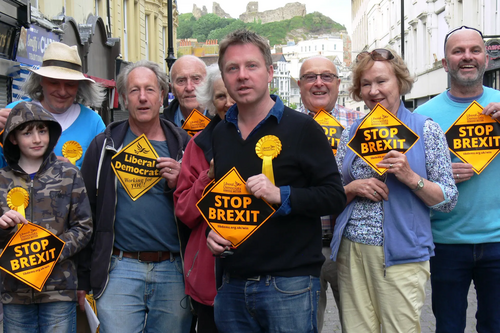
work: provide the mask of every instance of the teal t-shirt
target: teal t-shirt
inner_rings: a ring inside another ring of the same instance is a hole
[[[116,217],[114,226],[115,232],[115,247],[123,251],[129,252],[148,251],[168,251],[176,253],[180,252],[180,247],[174,215],[173,200],[165,195],[165,190],[166,182],[163,177],[159,182],[134,202],[130,197],[117,178],[117,194]],[[162,157],[170,157],[168,146],[166,141],[150,141],[157,154]],[[124,147],[137,138],[129,128],[124,140],[123,147]]]
[[[459,192],[458,202],[452,212],[446,213],[431,211],[431,224],[435,243],[450,244],[476,244],[494,242],[500,242],[500,206],[498,202],[498,188],[500,188],[500,177],[497,176],[500,169],[500,156],[496,156],[486,168],[479,175],[475,174],[471,179],[457,184]],[[467,100],[450,97],[447,90],[418,108],[414,112],[429,116],[438,123],[445,132],[466,109],[471,103],[472,99]],[[487,87],[483,87],[483,94],[475,98],[481,106],[486,107],[490,102],[500,102],[500,91],[495,90]],[[451,153],[452,162],[459,163],[460,159]]]

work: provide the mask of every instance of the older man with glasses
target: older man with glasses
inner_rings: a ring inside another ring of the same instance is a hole
[[[340,80],[336,66],[330,59],[322,56],[313,56],[304,61],[300,70],[300,79],[298,83],[300,89],[302,101],[308,114],[314,116],[319,110],[323,109],[327,112],[331,113],[344,127],[351,125],[357,120],[363,117],[364,113],[357,111],[353,111],[342,107],[336,103],[339,91]],[[337,270],[335,262],[327,258],[322,267],[320,277],[320,295],[318,309],[318,332],[322,331],[327,300],[326,292],[329,284],[338,308],[340,309],[340,299],[337,280]],[[336,216],[329,215],[321,217],[323,230],[330,231],[332,234]]]
[[[478,332],[500,332],[500,207],[497,200],[497,190],[500,186],[498,171],[500,167],[500,159],[496,157],[480,175],[475,175],[470,164],[462,163],[457,157],[452,155],[452,162],[453,173],[460,195],[455,209],[450,213],[434,212],[431,217],[433,234],[435,245],[435,255],[431,260],[432,306],[436,321],[436,332],[463,332],[466,326],[468,291],[472,280],[475,286],[478,306],[476,315]],[[471,103],[475,101],[485,108],[482,113],[496,119],[500,117],[500,91],[483,86],[483,77],[488,60],[482,35],[479,30],[469,27],[463,26],[448,33],[444,41],[445,57],[442,61],[443,67],[450,77],[450,89],[442,93],[418,108],[416,112],[431,117],[445,130],[449,128]]]

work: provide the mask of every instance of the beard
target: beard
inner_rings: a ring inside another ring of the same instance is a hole
[[[456,82],[461,86],[469,87],[474,86],[481,84],[482,85],[484,75],[486,67],[486,62],[482,66],[478,66],[476,75],[472,76],[463,76],[460,72],[460,67],[464,64],[458,64],[457,68],[453,69],[449,67],[448,71],[451,77],[451,80]]]

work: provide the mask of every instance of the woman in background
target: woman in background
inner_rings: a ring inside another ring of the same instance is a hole
[[[204,81],[196,90],[196,95],[199,103],[214,117],[204,130],[193,137],[187,146],[183,159],[176,190],[174,194],[174,201],[176,216],[192,230],[186,248],[184,259],[185,292],[192,298],[194,310],[198,318],[198,333],[212,333],[217,331],[214,319],[213,305],[216,293],[215,270],[215,259],[206,244],[206,230],[208,226],[195,205],[201,199],[204,188],[214,179],[211,139],[213,128],[224,118],[227,111],[234,102],[228,93],[223,83],[218,65],[214,64],[207,68],[207,75]]]

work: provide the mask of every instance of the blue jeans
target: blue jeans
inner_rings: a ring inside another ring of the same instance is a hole
[[[135,259],[124,258],[119,256],[112,256],[110,265],[109,280],[105,292],[96,300],[97,314],[100,321],[100,333],[129,332],[161,332],[184,333],[189,332],[192,318],[188,298],[185,294],[181,260],[179,256],[157,263],[140,262]]]
[[[214,316],[217,327],[220,333],[281,332],[299,332],[304,333],[317,332],[317,310],[320,286],[319,278],[310,276],[288,277],[281,277],[261,276],[259,281],[230,277],[225,274],[222,286],[218,291],[214,305]]]
[[[500,332],[500,243],[486,243],[482,244],[436,244],[435,257],[431,258],[432,307],[436,320],[436,333],[453,332],[464,332],[466,325],[467,296],[471,282],[473,280],[477,296],[477,332],[482,333],[490,332],[495,333]]]
[[[76,302],[61,302],[44,303],[24,305],[25,304],[3,304],[4,314],[4,333],[76,333]]]

